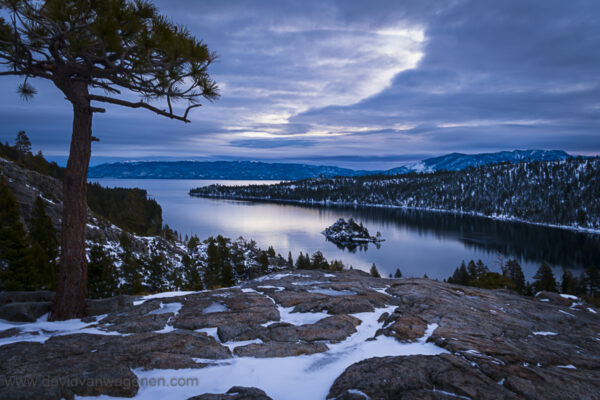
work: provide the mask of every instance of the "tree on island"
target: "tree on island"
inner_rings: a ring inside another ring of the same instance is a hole
[[[73,126],[69,157],[63,183],[63,207],[60,266],[56,294],[50,316],[50,320],[62,320],[84,316],[87,279],[85,236],[87,217],[86,192],[88,167],[91,154],[92,132],[92,114],[106,111],[102,108],[92,105],[93,101],[133,108],[143,108],[172,119],[189,123],[188,112],[199,105],[199,98],[212,99],[218,98],[217,87],[206,70],[216,57],[204,43],[196,39],[183,27],[177,26],[160,14],[152,3],[142,0],[43,0],[0,0],[0,62],[4,67],[0,75],[12,75],[24,78],[17,90],[24,99],[30,99],[37,91],[29,82],[31,78],[43,78],[51,81],[73,106]],[[178,100],[188,101],[184,112],[177,113],[173,103]],[[149,104],[154,100],[164,101],[164,107]],[[131,94],[141,96],[140,101],[129,101]]]

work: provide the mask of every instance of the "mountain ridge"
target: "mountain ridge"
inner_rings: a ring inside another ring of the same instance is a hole
[[[88,178],[145,179],[204,179],[259,180],[296,180],[321,177],[378,175],[379,174],[392,175],[416,172],[433,172],[443,170],[456,171],[474,167],[505,162],[558,161],[573,157],[563,150],[515,150],[492,153],[464,154],[460,153],[452,153],[445,155],[426,159],[387,170],[356,170],[333,166],[296,163],[269,163],[258,161],[129,161],[102,164],[90,168]]]

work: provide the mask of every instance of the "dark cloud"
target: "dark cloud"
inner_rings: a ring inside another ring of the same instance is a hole
[[[470,152],[508,150],[516,148],[557,148],[589,154],[600,153],[600,52],[596,51],[600,38],[600,2],[588,1],[480,0],[340,1],[221,1],[161,0],[156,3],[165,14],[188,26],[194,35],[203,39],[221,57],[211,70],[222,87],[222,98],[194,112],[192,124],[186,125],[161,118],[144,111],[112,108],[94,120],[94,131],[102,140],[93,147],[98,160],[154,158],[253,159],[322,162],[375,168],[454,151]],[[36,147],[57,158],[68,152],[71,108],[56,89],[44,82],[35,82],[40,93],[32,103],[24,105],[15,92],[18,80],[2,78],[3,96],[0,100],[1,140],[12,140],[17,130],[27,130]]]

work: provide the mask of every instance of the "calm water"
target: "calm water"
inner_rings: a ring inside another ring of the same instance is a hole
[[[312,253],[320,249],[328,259],[341,259],[345,264],[366,270],[375,262],[381,272],[387,274],[399,267],[404,276],[427,276],[440,279],[448,277],[462,260],[481,259],[493,270],[499,270],[497,263],[499,255],[521,261],[527,280],[531,278],[543,260],[554,267],[558,279],[562,266],[579,269],[591,264],[600,266],[600,236],[518,223],[510,223],[453,214],[394,209],[328,208],[295,205],[207,199],[188,196],[189,188],[218,183],[227,185],[259,183],[270,183],[262,181],[161,180],[93,179],[107,187],[138,187],[144,189],[162,205],[164,222],[184,235],[196,234],[202,239],[220,234],[233,238],[240,236],[254,240],[264,249],[271,245],[284,256],[291,250],[295,260],[300,251]],[[366,226],[373,235],[379,230],[386,240],[379,247],[370,244],[367,249],[345,250],[326,240],[320,232],[341,217],[346,218],[352,217]]]

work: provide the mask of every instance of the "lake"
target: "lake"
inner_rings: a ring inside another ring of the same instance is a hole
[[[107,187],[138,187],[143,189],[163,207],[163,222],[184,235],[197,234],[201,240],[220,234],[226,237],[253,239],[264,250],[271,245],[286,258],[290,250],[295,260],[300,251],[312,253],[319,250],[329,259],[340,259],[347,265],[367,271],[374,262],[381,273],[387,275],[399,268],[405,277],[422,277],[425,273],[431,278],[443,279],[451,275],[462,260],[480,259],[492,269],[499,272],[498,259],[516,258],[522,265],[526,278],[530,280],[541,263],[545,261],[551,265],[559,280],[562,267],[572,268],[576,274],[589,265],[600,265],[600,235],[518,223],[497,221],[484,218],[447,213],[383,208],[335,208],[273,203],[208,199],[188,196],[190,188],[213,184],[234,185],[273,183],[266,181],[119,179],[91,179]],[[325,239],[321,232],[339,218],[351,218],[364,224],[373,236],[378,230],[386,241],[379,246],[369,244],[366,249],[341,249]]]

